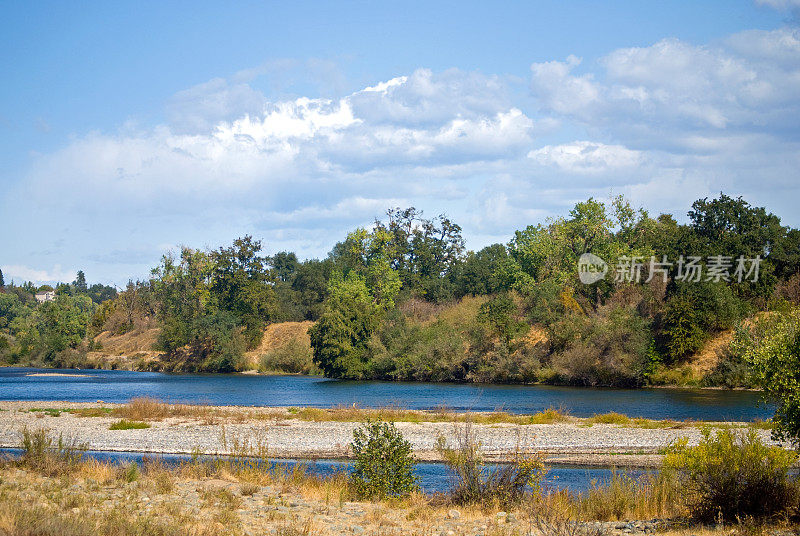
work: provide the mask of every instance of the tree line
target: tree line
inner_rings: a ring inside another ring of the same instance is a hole
[[[91,335],[104,330],[116,334],[156,327],[166,370],[240,371],[245,350],[257,348],[268,323],[311,320],[310,338],[314,364],[326,375],[335,378],[480,382],[540,382],[585,385],[635,386],[685,381],[683,364],[712,337],[726,330],[745,330],[754,315],[800,304],[800,231],[783,225],[777,216],[740,198],[720,197],[695,201],[687,212],[688,222],[679,224],[672,215],[653,216],[619,197],[606,204],[592,198],[576,204],[567,215],[516,231],[507,243],[492,244],[476,252],[466,250],[461,227],[444,215],[430,218],[414,208],[393,209],[369,227],[353,230],[323,259],[300,260],[293,252],[265,255],[261,242],[245,235],[226,247],[205,251],[188,248],[162,258],[147,280],[131,282],[118,295],[75,315],[79,328],[66,345],[74,349],[82,332],[88,348]],[[747,387],[755,380],[746,353],[731,345],[703,383]],[[578,265],[582,254],[590,252],[608,263],[606,276],[591,284],[581,283]],[[5,322],[6,354],[21,359],[33,350],[18,325]],[[758,276],[734,277],[738,259],[758,259]],[[635,279],[617,263],[620,259],[639,259]],[[705,274],[697,280],[684,278],[689,258]],[[725,277],[707,277],[718,269],[722,258],[731,270]],[[63,352],[62,343],[53,346],[52,358]]]

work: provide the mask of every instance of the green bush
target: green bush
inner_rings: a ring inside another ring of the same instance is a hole
[[[354,468],[350,476],[350,485],[358,498],[374,498],[405,497],[418,488],[417,478],[413,473],[414,461],[411,454],[411,445],[396,428],[393,423],[378,421],[368,421],[353,432],[353,440],[351,447],[355,456]]]
[[[796,458],[796,453],[778,447],[765,445],[754,430],[746,432],[725,429],[713,432],[707,428],[702,431],[702,438],[697,447],[688,447],[685,439],[671,447],[664,460],[664,470],[676,472],[684,488],[684,496],[693,515],[702,521],[712,521],[720,518],[730,521],[745,517],[760,518],[789,513],[797,507],[798,491],[797,482],[789,479],[789,470]]]

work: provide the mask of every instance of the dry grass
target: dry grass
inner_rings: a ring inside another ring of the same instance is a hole
[[[113,409],[113,414],[132,421],[159,421],[169,418],[181,417],[200,420],[208,424],[213,424],[219,417],[235,418],[237,412],[205,405],[169,404],[150,397],[139,397],[131,399],[126,405]]]
[[[584,421],[589,424],[607,424],[626,425],[630,424],[631,420],[627,415],[615,412],[611,412],[604,414],[596,414]]]
[[[635,519],[667,518],[682,514],[681,489],[674,475],[662,473],[634,478],[620,472],[614,472],[611,479],[607,484],[601,485],[594,483],[586,493],[576,497],[575,508],[581,519],[607,521]]]
[[[381,420],[389,422],[471,422],[477,424],[551,424],[557,422],[565,422],[571,419],[567,413],[562,410],[551,408],[532,415],[520,415],[499,411],[487,413],[477,413],[461,414],[453,412],[444,407],[436,410],[410,410],[394,407],[372,408],[362,408],[355,406],[340,406],[333,408],[288,408],[287,412],[292,417],[300,420],[320,422],[326,421],[345,422],[362,422],[368,419],[373,420]]]
[[[302,322],[284,322],[271,324],[266,327],[259,346],[245,353],[250,368],[255,369],[259,368],[259,359],[265,354],[279,350],[293,343],[298,343],[308,348],[310,355],[310,339],[308,334],[308,330],[314,323],[310,321],[304,321]]]
[[[103,355],[119,355],[146,354],[149,356],[154,356],[161,353],[153,350],[156,344],[160,328],[154,327],[143,329],[136,329],[122,335],[114,335],[108,331],[101,332],[95,339],[95,342],[101,345],[102,350],[96,353]]]

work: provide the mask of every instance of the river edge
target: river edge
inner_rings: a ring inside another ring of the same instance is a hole
[[[470,382],[417,382],[406,380],[371,379],[364,381],[392,383],[423,383],[484,386],[529,386],[562,387],[594,389],[630,390],[635,391],[643,389],[664,389],[708,391],[722,391],[763,393],[764,389],[756,388],[713,386],[700,386],[684,384],[646,385],[638,387],[596,386],[535,382],[519,383],[492,383]],[[2,363],[0,369],[10,368],[38,370],[45,369],[56,371],[72,371],[77,372],[90,370],[137,372],[150,372],[168,375],[177,374],[186,374],[214,376],[290,376],[336,380],[336,378],[329,378],[321,374],[308,374],[288,372],[277,370],[262,371],[254,370],[248,370],[224,373],[218,372],[163,371],[133,368],[75,367],[63,368],[49,367],[43,364],[34,365],[23,365]],[[357,381],[344,379],[340,381]],[[54,371],[53,375],[61,374]],[[65,376],[71,373],[61,373]]]
[[[132,452],[147,454],[183,454],[228,455],[233,452],[230,444],[247,441],[253,447],[264,447],[271,457],[303,460],[352,458],[349,445],[358,422],[301,420],[288,408],[240,406],[181,406],[188,409],[178,416],[147,420],[150,427],[145,429],[109,430],[110,425],[120,420],[118,413],[126,408],[125,404],[37,401],[0,401],[0,448],[14,448],[20,446],[20,430],[46,427],[54,436],[62,435],[93,451]],[[700,440],[702,431],[698,423],[675,423],[677,426],[650,428],[601,423],[588,425],[586,419],[570,418],[570,421],[541,424],[519,424],[502,422],[487,424],[470,424],[484,456],[490,462],[510,462],[521,452],[542,454],[547,463],[588,467],[653,468],[660,466],[664,450],[675,442],[684,438],[692,445]],[[414,457],[422,462],[438,462],[442,459],[436,450],[436,442],[440,436],[453,443],[463,423],[454,422],[401,422],[395,424],[412,445]],[[751,427],[750,423],[719,422],[702,424],[712,428]],[[768,430],[753,428],[763,441],[774,445]],[[455,419],[466,419],[487,414],[477,412],[454,414]]]

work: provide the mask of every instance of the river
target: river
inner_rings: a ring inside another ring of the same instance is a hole
[[[506,411],[512,413],[534,413],[551,407],[563,409],[574,416],[583,417],[612,411],[652,419],[747,421],[772,417],[773,408],[760,402],[760,393],[748,391],[681,389],[614,389],[561,387],[534,385],[458,384],[332,380],[313,376],[182,374],[95,370],[62,370],[6,367],[0,369],[0,400],[28,400],[123,403],[134,397],[148,396],[171,402],[223,405],[301,407],[328,407],[345,406],[376,407],[393,406],[411,409],[432,409],[443,407],[456,411]]]

